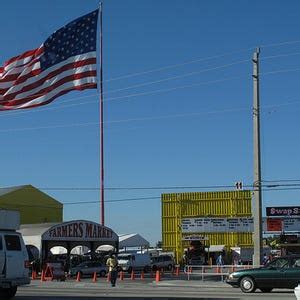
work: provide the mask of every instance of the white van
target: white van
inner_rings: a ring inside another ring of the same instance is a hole
[[[120,253],[122,254],[118,254],[118,263],[120,270],[130,273],[137,270],[147,272],[151,271],[151,261],[149,253]]]
[[[13,222],[16,220],[16,214],[20,213],[13,211],[0,210],[0,299],[12,299],[16,293],[18,286],[28,284],[30,283],[28,254],[21,234],[15,231],[19,225]]]

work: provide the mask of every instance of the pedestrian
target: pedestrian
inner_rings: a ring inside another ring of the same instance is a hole
[[[110,254],[109,258],[107,260],[106,265],[108,266],[109,270],[110,280],[112,288],[113,286],[114,288],[116,283],[118,271],[117,269],[118,267],[118,262],[116,256],[112,254]]]
[[[224,262],[223,257],[221,252],[220,254],[217,258],[216,263],[218,266],[223,266],[224,264]]]
[[[265,252],[263,258],[262,263],[263,265],[267,265],[269,262],[269,258],[266,254]]]

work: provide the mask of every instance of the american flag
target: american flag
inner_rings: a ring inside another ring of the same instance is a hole
[[[5,62],[3,67],[0,67],[0,110],[12,110],[30,108],[47,104],[51,102],[56,98],[73,90],[81,90],[93,88],[97,88],[96,55],[96,49],[98,10],[96,10],[71,22],[53,33],[39,48],[28,51]]]

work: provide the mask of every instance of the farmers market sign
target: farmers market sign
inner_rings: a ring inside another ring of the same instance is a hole
[[[74,221],[62,223],[54,226],[47,230],[42,236],[42,240],[55,240],[72,241],[76,240],[77,241],[81,240],[88,241],[100,241],[98,240],[113,241],[118,240],[118,236],[109,228],[93,222],[81,220],[77,220],[79,221]]]

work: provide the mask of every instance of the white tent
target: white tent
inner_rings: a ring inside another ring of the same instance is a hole
[[[138,234],[136,233],[132,234],[119,234],[119,248],[134,247],[142,247],[146,248],[150,245],[148,241]]]

